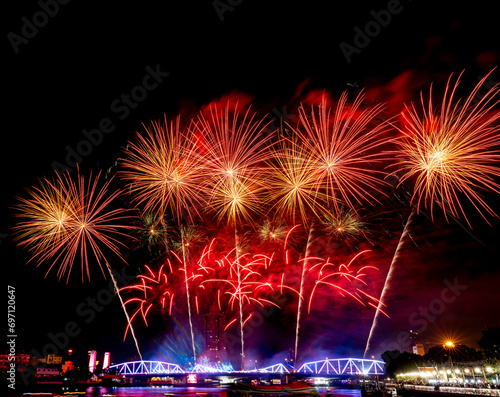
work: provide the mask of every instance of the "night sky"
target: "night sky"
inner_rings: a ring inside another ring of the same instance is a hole
[[[345,89],[354,94],[364,87],[369,101],[386,102],[389,113],[400,111],[403,101],[418,100],[421,89],[426,93],[431,82],[443,85],[450,74],[465,71],[461,81],[468,91],[500,61],[497,14],[488,2],[461,3],[412,1],[336,2],[332,9],[329,2],[200,1],[198,2],[119,2],[70,2],[51,9],[52,17],[40,18],[41,5],[34,0],[10,4],[4,29],[4,120],[8,121],[2,135],[1,171],[4,189],[1,198],[0,249],[3,269],[2,288],[16,287],[17,346],[42,351],[53,335],[62,333],[69,322],[76,322],[79,334],[66,340],[60,337],[61,351],[71,348],[83,357],[88,350],[111,351],[112,361],[121,362],[136,354],[131,337],[122,342],[126,321],[116,298],[99,311],[82,313],[91,298],[110,285],[94,267],[90,281],[82,283],[78,267],[67,285],[52,272],[44,279],[49,264],[26,263],[30,257],[10,239],[14,222],[12,206],[40,177],[52,176],[54,163],[65,164],[68,148],[75,149],[88,131],[106,122],[111,130],[78,164],[83,175],[112,167],[129,140],[151,120],[183,114],[190,118],[200,107],[225,94],[239,92],[252,97],[255,109],[273,115],[290,112],[295,97],[321,88],[338,97]],[[436,344],[447,338],[475,347],[485,326],[500,326],[500,292],[499,221],[489,218],[491,226],[472,214],[472,230],[463,221],[447,223],[438,211],[433,222],[425,211],[416,216],[393,279],[387,300],[389,319],[382,316],[373,338],[372,353],[378,358],[386,348],[408,349],[408,330],[420,330],[421,341]],[[303,359],[362,355],[373,316],[373,310],[360,310],[353,304],[319,307],[304,324]],[[253,359],[273,361],[282,360],[294,341],[281,337],[283,330],[294,326],[289,314],[283,313],[268,320],[269,329],[258,329],[248,344]],[[377,265],[381,271],[374,285],[379,293],[408,213],[407,209],[386,219],[391,236],[380,238]],[[149,330],[139,326],[140,342],[145,358],[163,358],[156,344],[168,339],[168,329],[153,325]],[[127,106],[119,99],[140,84],[148,72],[157,78],[141,102]],[[357,32],[373,25],[379,14],[387,18],[367,42],[356,38]],[[136,274],[117,261],[111,265],[127,276]],[[37,32],[25,26],[36,14],[39,18]],[[499,213],[500,200],[494,195],[489,202]],[[497,70],[490,80],[500,81]]]

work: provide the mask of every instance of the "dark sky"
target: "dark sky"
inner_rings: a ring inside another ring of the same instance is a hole
[[[189,115],[208,102],[234,90],[253,96],[256,109],[269,112],[276,108],[282,113],[300,85],[307,90],[326,89],[336,96],[353,84],[366,88],[371,100],[389,101],[389,110],[399,109],[402,100],[417,100],[420,89],[426,89],[432,81],[443,83],[452,72],[458,73],[465,69],[464,86],[470,88],[499,61],[497,15],[488,2],[478,1],[472,3],[407,1],[343,2],[300,2],[232,1],[196,2],[112,2],[72,2],[50,9],[51,17],[44,18],[38,1],[11,3],[4,26],[4,126],[1,162],[3,184],[0,245],[3,270],[2,284],[16,287],[17,346],[40,351],[50,342],[50,335],[60,334],[61,351],[71,347],[83,355],[88,349],[110,350],[115,361],[122,361],[135,354],[131,338],[122,343],[125,322],[116,298],[95,315],[80,313],[88,298],[96,297],[110,283],[94,271],[92,281],[81,284],[76,276],[66,285],[58,282],[54,273],[43,279],[48,266],[26,263],[29,258],[10,238],[14,200],[40,178],[52,175],[54,162],[65,163],[68,148],[76,148],[83,138],[83,130],[90,130],[109,119],[114,129],[78,163],[82,173],[104,170],[113,164],[128,140],[150,120],[183,112]],[[374,333],[373,354],[378,355],[387,347],[405,349],[408,329],[421,329],[421,338],[437,344],[448,335],[474,347],[486,325],[500,326],[499,222],[494,220],[491,227],[475,218],[473,231],[453,221],[448,225],[439,215],[434,223],[423,214],[416,217],[411,240],[405,243],[388,298],[389,319],[383,317]],[[332,322],[311,320],[306,333],[310,338],[304,356],[312,359],[317,354],[361,356],[374,312],[347,307],[316,314],[318,319],[331,318]],[[162,81],[139,103],[127,108],[117,102],[123,94],[128,94],[154,69]],[[261,342],[257,337],[248,346],[256,346],[255,358],[270,357],[287,349],[284,343]],[[378,264],[385,276],[402,227],[385,245]],[[373,35],[346,56],[346,44],[353,46],[358,31],[371,27]],[[161,332],[156,333],[144,331],[141,342],[150,357]],[[61,334],[70,321],[76,322],[79,334],[66,340]],[[278,323],[267,334],[280,339]],[[445,307],[441,304],[446,287],[456,295],[446,295]],[[384,17],[383,28],[372,21]],[[34,17],[39,27],[28,26]],[[497,71],[491,79],[500,80]]]

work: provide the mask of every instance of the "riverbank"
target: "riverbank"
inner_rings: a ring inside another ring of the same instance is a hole
[[[485,388],[463,387],[441,386],[411,385],[410,384],[406,384],[399,388],[397,392],[398,396],[407,397],[427,397],[431,395],[447,397],[468,396],[483,396],[500,397],[500,389],[496,389],[484,387]]]

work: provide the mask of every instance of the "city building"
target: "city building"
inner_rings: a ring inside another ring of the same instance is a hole
[[[432,344],[430,340],[426,339],[423,344],[424,344],[424,349],[426,353],[429,351],[432,346]]]
[[[423,356],[426,352],[426,350],[424,344],[420,343],[419,340],[418,332],[416,331],[410,330],[409,334],[410,334],[409,338],[411,342],[411,346],[410,351],[411,353]]]
[[[421,356],[425,355],[425,352],[424,345],[419,343],[417,343],[412,346],[413,352],[413,354],[421,355]]]
[[[53,354],[49,354],[43,358],[40,358],[36,359],[36,363],[37,365],[44,364],[53,364],[58,365],[62,364],[62,361],[63,357],[58,355]]]
[[[0,357],[0,370],[6,369],[9,368],[9,363],[11,362],[8,354],[1,354]]]
[[[208,313],[204,315],[205,321],[205,326],[204,330],[205,338],[206,350],[205,354],[208,360],[213,363],[225,363],[229,362],[227,353],[223,330],[224,329],[223,316],[215,302],[210,308]]]
[[[30,354],[23,353],[16,355],[16,360],[18,364],[24,365],[27,366],[31,364]]]
[[[17,367],[19,365],[23,365],[27,366],[31,364],[30,355],[28,354],[23,353],[13,356],[8,355],[10,354],[0,354],[0,369],[9,367],[10,363],[15,363]]]
[[[65,373],[74,369],[74,366],[72,362],[70,361],[64,361],[66,362],[62,365],[61,370],[62,373]]]
[[[412,346],[416,344],[417,342],[418,336],[418,332],[416,331],[410,330],[409,333],[409,338],[411,342]]]
[[[53,354],[50,354],[46,356],[46,363],[49,364],[54,364],[58,365],[62,364],[62,356],[57,355]]]
[[[38,367],[37,370],[36,375],[37,377],[56,376],[60,374],[60,373],[59,369],[55,368],[43,367]]]

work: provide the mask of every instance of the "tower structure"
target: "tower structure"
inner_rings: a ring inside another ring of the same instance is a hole
[[[223,330],[224,328],[223,317],[217,305],[214,302],[204,317],[205,321],[204,320],[205,325],[204,329],[206,350],[205,355],[209,362],[215,364],[219,364],[228,362],[228,358]]]
[[[94,350],[88,352],[89,358],[89,372],[92,373],[95,371],[96,367],[96,353],[98,353]]]
[[[104,357],[103,364],[102,368],[103,370],[109,367],[110,361],[110,354],[109,352],[105,352]]]

